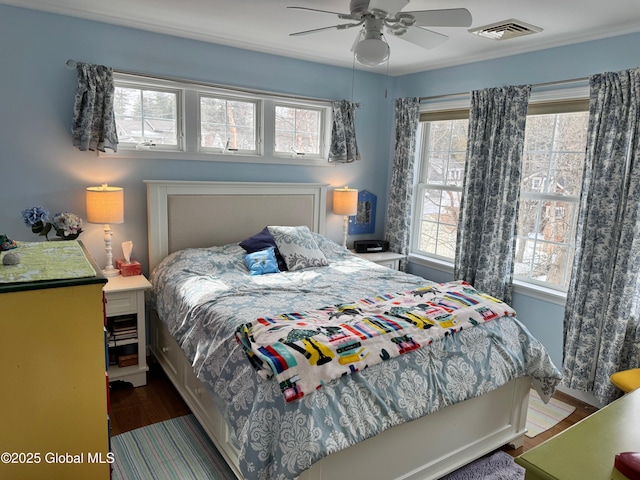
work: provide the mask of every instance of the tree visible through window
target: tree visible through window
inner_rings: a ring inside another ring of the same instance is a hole
[[[321,110],[297,108],[290,106],[276,105],[275,110],[275,152],[280,153],[311,154],[320,155],[321,126],[322,114]]]
[[[454,259],[455,251],[458,219],[462,189],[467,141],[468,120],[453,120],[429,122],[423,128],[426,150],[424,158],[426,162],[422,165],[422,180],[419,186],[420,197],[419,234],[417,250],[439,257]]]
[[[515,278],[562,290],[567,289],[575,247],[574,242],[586,142],[588,112],[554,113],[527,116],[515,256]],[[455,255],[456,235],[462,192],[468,120],[437,120],[423,123],[423,142],[420,178],[416,192],[417,197],[413,249],[416,253],[452,261]]]
[[[205,96],[200,97],[200,146],[204,148],[213,148],[226,150],[255,152],[257,148],[256,143],[256,113],[257,107],[255,102]]]
[[[527,119],[518,220],[514,277],[563,289],[568,288],[569,274],[575,248],[574,241],[577,218],[577,210],[581,187],[585,151],[588,112],[539,115],[530,115]]]
[[[178,146],[177,125],[177,113],[178,97],[177,92],[146,89],[142,88],[116,86],[114,98],[114,109],[116,113],[116,125],[120,144],[147,145],[155,144],[176,147]]]

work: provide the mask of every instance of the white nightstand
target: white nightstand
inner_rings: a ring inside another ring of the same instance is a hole
[[[355,254],[360,257],[367,260],[389,268],[395,269],[399,269],[400,260],[405,258],[405,255],[397,253],[391,252],[360,253],[356,253],[355,251],[351,250]]]
[[[146,336],[145,291],[151,287],[150,282],[142,275],[126,276],[108,277],[108,283],[102,288],[105,295],[107,324],[113,332],[108,332],[109,360],[109,381],[121,380],[132,383],[134,387],[146,385],[146,373],[148,369],[146,361]]]

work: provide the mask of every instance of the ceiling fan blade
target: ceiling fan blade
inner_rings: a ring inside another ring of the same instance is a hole
[[[446,27],[469,27],[472,23],[472,17],[469,11],[464,8],[432,10],[401,12],[404,14],[411,14],[416,20],[415,26]]]
[[[404,40],[426,49],[430,49],[438,46],[444,43],[448,38],[448,36],[418,27],[409,27],[406,32],[401,35],[397,35],[397,37]]]
[[[326,27],[322,27],[314,29],[303,31],[292,33],[288,36],[300,36],[314,33],[326,30],[332,29],[343,30],[355,27],[360,25],[364,22],[357,22],[359,23],[340,24]]]
[[[381,10],[385,12],[390,16],[393,16],[408,4],[410,0],[370,0],[368,8],[369,11],[377,10]]]
[[[342,13],[329,11],[325,10],[296,6],[288,6],[285,8],[294,9],[305,10],[317,12],[332,14],[337,15],[343,15]]]

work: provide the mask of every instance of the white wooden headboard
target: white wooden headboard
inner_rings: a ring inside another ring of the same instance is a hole
[[[263,229],[266,225],[307,225],[312,231],[324,234],[326,221],[326,199],[327,185],[307,183],[265,183],[145,180],[147,188],[149,272],[169,253],[189,247],[204,247],[239,242]]]

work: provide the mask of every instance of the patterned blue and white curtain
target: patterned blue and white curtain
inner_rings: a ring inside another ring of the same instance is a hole
[[[83,151],[90,150],[96,150],[103,151],[107,148],[117,151],[118,140],[113,106],[114,100],[114,93],[113,70],[109,67],[77,62],[77,88],[73,112],[72,130],[73,145]]]
[[[564,327],[564,383],[570,388],[592,392],[601,403],[608,403],[621,394],[609,381],[609,376],[617,371],[640,366],[640,68],[621,72],[593,75],[590,79],[590,113],[585,163],[578,221],[575,257],[565,310]]]
[[[508,86],[472,92],[465,172],[456,246],[454,278],[467,281],[477,289],[488,293],[507,302],[511,302],[514,256],[524,137],[530,86]]]
[[[328,161],[334,163],[350,163],[356,160],[360,160],[360,156],[356,140],[355,123],[355,111],[358,106],[356,103],[345,100],[333,102],[333,119],[332,126],[331,143]]]
[[[391,251],[407,255],[409,250],[411,223],[413,190],[415,170],[415,150],[418,124],[419,120],[419,100],[416,96],[408,98],[396,99],[395,104],[395,142],[393,162],[387,209],[385,235]],[[400,267],[402,271],[406,269],[406,261],[401,261]]]

